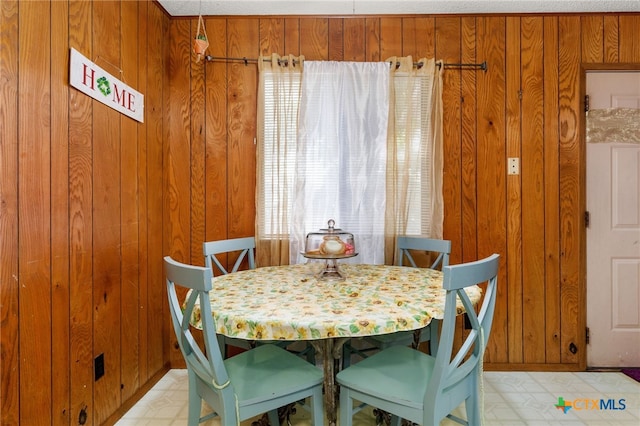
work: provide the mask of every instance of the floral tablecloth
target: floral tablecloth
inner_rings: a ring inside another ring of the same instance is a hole
[[[340,266],[340,272],[347,277],[342,281],[329,281],[319,280],[314,276],[324,267],[323,263],[311,263],[273,267],[263,267],[215,277],[210,295],[212,312],[218,333],[231,337],[253,340],[310,340],[341,337],[352,337],[383,334],[401,331],[418,329],[428,325],[432,318],[443,318],[445,292],[442,287],[442,272],[430,269],[379,265],[344,264]],[[475,286],[469,293],[471,300],[476,304],[481,296],[481,289]],[[192,325],[200,327],[200,310],[196,309],[191,320]]]

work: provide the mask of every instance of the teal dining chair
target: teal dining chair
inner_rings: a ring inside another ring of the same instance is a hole
[[[205,257],[205,266],[212,269],[215,275],[219,274],[227,274],[231,272],[237,272],[240,268],[243,262],[246,258],[246,265],[248,269],[255,269],[255,241],[254,237],[240,238],[203,242],[203,253]],[[218,256],[225,254],[227,257],[227,262],[223,263]],[[232,270],[228,270],[228,265],[233,262]],[[235,252],[235,259],[233,256]],[[216,268],[218,273],[216,274]]]
[[[401,419],[425,426],[436,426],[446,417],[459,423],[475,426],[481,424],[481,400],[482,362],[485,349],[489,338],[495,309],[499,255],[495,254],[481,260],[452,266],[443,267],[443,287],[446,292],[445,308],[438,351],[436,357],[405,346],[393,346],[371,356],[341,371],[336,378],[340,388],[340,411],[339,420],[341,426],[351,426],[353,415],[366,404],[391,414],[391,425],[399,425]],[[486,284],[481,305],[478,314],[464,288]],[[462,303],[469,320],[470,329],[462,330],[456,327],[456,317],[458,313],[458,300]],[[464,402],[466,411],[466,420],[451,413]],[[460,348],[454,352],[454,341],[462,341]],[[354,401],[359,401],[360,405],[354,405]]]
[[[203,242],[203,252],[205,259],[205,266],[211,269],[214,275],[223,275],[240,270],[241,265],[245,262],[245,267],[249,269],[255,269],[255,241],[254,237],[238,238]],[[224,336],[220,336],[223,346],[222,351],[226,359],[229,355],[229,346],[240,348],[246,350],[253,348],[257,344],[253,341]],[[228,270],[230,264],[234,265]]]
[[[203,242],[203,253],[205,257],[205,266],[213,270],[214,275],[231,273],[239,271],[241,267],[252,269],[256,269],[255,256],[255,248],[256,246],[254,237],[245,237],[241,238],[229,239]],[[281,347],[287,348],[291,346],[290,351],[295,353],[299,356],[306,358],[308,362],[315,364],[315,350],[311,344],[306,343],[299,349],[293,349],[294,342],[285,341],[269,342],[274,343]],[[229,356],[229,346],[240,348],[246,350],[255,347],[257,343],[254,341],[234,338],[226,336],[220,336],[224,344],[223,351],[225,358]],[[226,255],[226,263],[224,260],[222,255]],[[230,264],[234,265],[228,270]]]
[[[321,369],[275,345],[267,344],[259,346],[227,359],[223,359],[218,342],[210,304],[210,293],[212,289],[212,272],[210,268],[183,264],[167,256],[164,260],[167,292],[173,327],[178,343],[187,365],[189,388],[188,425],[193,426],[218,415],[222,426],[237,426],[242,421],[267,412],[270,424],[279,425],[277,408],[310,399],[313,424],[322,426],[324,415],[322,394],[323,374]],[[200,305],[203,330],[204,349],[192,334],[189,320],[193,314],[195,305]],[[185,302],[181,303],[177,295],[177,285],[189,290]],[[209,414],[201,417],[203,400],[214,410]]]
[[[363,348],[354,346],[350,341],[343,346],[343,359],[342,364],[344,369],[349,366],[353,355],[364,358],[382,349],[397,345],[417,347],[422,343],[429,341],[430,354],[435,355],[437,351],[440,321],[434,318],[429,325],[419,330],[363,337],[359,339],[367,345]],[[415,252],[430,255],[433,260],[430,265],[431,269],[441,269],[449,264],[451,248],[451,241],[447,240],[408,236],[398,236],[396,244],[397,248],[396,265],[418,267],[418,263],[414,257]]]

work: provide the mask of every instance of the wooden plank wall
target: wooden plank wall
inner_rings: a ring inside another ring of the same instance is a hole
[[[150,1],[27,1],[3,0],[0,4],[0,304],[0,374],[2,378],[0,420],[2,425],[79,424],[113,423],[109,419],[138,396],[168,368],[168,333],[162,268],[163,242],[163,142],[166,138],[165,110],[170,101],[164,90],[166,35],[169,19],[159,7]],[[69,49],[73,47],[115,77],[145,94],[145,123],[138,123],[69,87]],[[94,381],[94,357],[104,353],[104,377]]]
[[[170,332],[165,303],[161,256],[202,264],[201,244],[203,240],[253,235],[257,67],[240,63],[196,63],[190,51],[197,20],[168,17],[153,1],[5,1],[0,2],[0,374],[0,424],[109,424],[171,365],[182,364]],[[344,17],[223,17],[206,19],[211,55],[254,58],[261,53],[304,54],[308,59],[381,60],[393,55],[434,56],[447,62],[488,62],[488,72],[448,69],[445,75],[445,236],[454,242],[453,262],[472,260],[495,251],[503,255],[498,309],[486,367],[495,369],[574,370],[585,367],[584,328],[584,162],[580,83],[583,63],[605,63],[614,67],[640,63],[640,14],[607,15]],[[141,124],[122,116],[68,86],[69,47],[76,48],[91,60],[145,95],[145,122]],[[506,157],[520,156],[522,175],[506,176]],[[94,381],[94,357],[105,355],[105,376]]]
[[[576,370],[585,369],[585,247],[583,218],[585,194],[581,79],[585,63],[604,63],[615,68],[634,64],[640,69],[640,14],[541,15],[468,16],[230,17],[209,18],[204,21],[211,40],[210,56],[254,59],[272,53],[302,55],[308,60],[380,61],[392,56],[434,57],[449,63],[489,63],[487,72],[448,68],[444,76],[445,198],[445,237],[453,241],[452,262],[470,261],[497,251],[502,255],[498,307],[486,360],[487,369]],[[223,62],[194,63],[187,40],[195,34],[197,20],[183,18],[171,20],[171,136],[170,193],[176,196],[167,221],[172,224],[170,249],[188,259],[201,264],[200,245],[203,240],[254,235],[255,131],[257,67],[253,63]],[[511,176],[506,173],[508,157],[520,157],[521,175]],[[180,353],[172,346],[171,361],[179,361]],[[185,164],[191,164],[190,173],[183,170]]]

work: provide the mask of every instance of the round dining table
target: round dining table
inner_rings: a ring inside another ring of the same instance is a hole
[[[429,324],[432,318],[442,319],[446,297],[442,285],[442,272],[433,269],[382,265],[354,264],[340,264],[341,280],[320,278],[325,267],[323,262],[311,261],[303,264],[262,267],[214,277],[210,294],[211,309],[217,333],[230,337],[258,341],[286,340],[291,341],[310,341],[323,360],[324,378],[324,402],[329,424],[335,426],[337,418],[337,392],[335,380],[336,365],[341,356],[343,343],[352,338],[422,329]],[[468,294],[475,304],[480,300],[482,293],[480,287],[474,287]],[[196,327],[201,327],[199,310],[195,310],[190,323]],[[460,304],[458,313],[465,312]]]

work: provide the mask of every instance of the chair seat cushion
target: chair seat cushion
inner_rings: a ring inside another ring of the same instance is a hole
[[[275,396],[292,393],[309,388],[323,382],[323,374],[322,370],[297,356],[281,348],[271,344],[259,346],[249,351],[237,355],[224,361],[229,377],[233,378],[233,385],[235,389],[239,405],[254,404],[264,400],[269,400]]]
[[[431,377],[436,359],[417,350],[402,346],[393,346],[355,364],[338,373],[336,378],[338,383],[360,392],[391,401],[395,403],[418,409],[422,407],[427,385]]]

